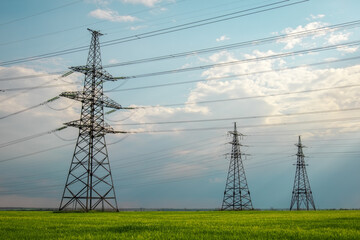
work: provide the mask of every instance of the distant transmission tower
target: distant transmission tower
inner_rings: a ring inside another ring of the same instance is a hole
[[[296,210],[304,209],[308,210],[311,208],[314,210],[316,210],[309,181],[306,170],[306,165],[304,159],[303,149],[304,145],[302,145],[301,141],[301,137],[299,136],[298,144],[295,144],[298,148],[297,156],[296,171],[293,189],[292,193],[292,197],[290,207],[291,211],[296,203]]]
[[[67,210],[65,209],[86,211],[98,209],[118,211],[117,203],[105,139],[105,134],[110,133],[121,133],[112,129],[108,124],[104,122],[104,107],[116,109],[122,109],[121,105],[103,95],[103,82],[116,80],[102,68],[99,38],[102,34],[100,32],[88,29],[91,33],[92,37],[86,66],[70,67],[71,70],[85,74],[83,91],[67,92],[63,92],[60,96],[65,97],[82,102],[81,115],[80,119],[66,123],[64,125],[79,128],[79,133],[62,197],[59,210]]]
[[[223,201],[222,205],[221,210],[252,210],[253,207],[249,191],[242,160],[242,155],[240,148],[239,136],[242,136],[242,134],[238,132],[236,126],[236,121],[234,124],[234,131],[228,132],[233,135],[231,157],[230,162],[224,195]]]

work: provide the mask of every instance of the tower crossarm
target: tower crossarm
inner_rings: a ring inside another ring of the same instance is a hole
[[[83,122],[80,120],[76,120],[65,123],[64,124],[64,125],[72,127],[75,127],[86,131],[87,128],[90,133],[90,129],[93,129],[93,132],[99,132],[100,134],[101,135],[105,135],[101,133],[121,133],[119,132],[121,131],[116,131],[108,124],[106,123],[105,122],[103,126],[99,124],[95,123],[87,123]],[[122,133],[126,133],[127,132],[120,132]]]
[[[99,98],[95,99],[95,104],[99,106],[102,106],[115,109],[130,109],[128,108],[124,108],[113,100],[106,96],[102,95],[102,98]],[[59,95],[62,97],[64,97],[82,102],[91,100],[91,96],[87,96],[87,95],[80,91],[74,91],[72,92],[64,92]]]
[[[71,70],[75,72],[79,72],[85,74],[85,75],[92,74],[98,79],[102,79],[104,81],[116,81],[119,79],[124,79],[122,78],[116,77],[116,78],[114,77],[109,73],[105,70],[101,68],[99,69],[95,69],[91,66],[90,66],[84,65],[86,66],[78,66],[70,67]]]

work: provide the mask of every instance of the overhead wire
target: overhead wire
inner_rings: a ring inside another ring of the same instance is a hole
[[[279,163],[292,161],[293,160],[289,160],[290,155],[285,157],[282,157],[272,158],[271,162],[268,160],[260,162],[256,161],[256,162],[251,161],[251,163],[246,165],[246,169],[252,169],[265,166],[271,164],[277,164]],[[159,183],[164,183],[169,182],[170,184],[170,178],[165,178],[167,179],[156,179],[156,182],[150,182],[147,179],[147,185],[152,185],[152,183],[156,184]],[[158,176],[159,174],[157,170],[156,171],[151,173],[152,172],[147,171],[142,173],[140,169],[138,172],[144,174],[140,176]],[[176,173],[182,173],[184,172],[184,168],[180,166],[181,167],[173,167],[172,170],[173,175],[176,175]],[[131,174],[129,174],[127,178],[123,176],[120,178],[116,178],[113,180],[118,181],[122,180],[121,181],[133,179]],[[223,162],[219,164],[211,165],[206,165],[209,167],[213,169],[215,167],[219,166],[223,166]],[[183,176],[177,180],[186,179],[193,176]],[[281,158],[286,158],[286,160],[275,161],[273,160],[283,159]],[[134,186],[140,186],[143,184],[135,183]],[[60,186],[62,185],[52,185],[48,187],[54,187]],[[209,161],[209,162],[216,161],[219,159],[214,159]],[[207,173],[214,172],[214,171],[207,171]],[[220,172],[219,170],[215,170],[215,173],[216,172]],[[15,184],[16,185],[12,187],[20,186]],[[19,189],[15,190],[18,191],[22,191]],[[18,182],[21,184],[24,182]],[[4,191],[0,192],[4,194]],[[47,190],[49,188],[47,187],[46,187]],[[221,172],[223,172],[222,169]],[[37,181],[39,180],[34,180]],[[120,187],[122,186],[121,184]]]
[[[22,39],[15,40],[10,42],[6,42],[0,43],[0,46],[2,46],[20,42],[27,41],[44,37],[58,34],[59,33],[67,32],[70,31],[78,29],[82,29],[89,26],[94,25],[108,21],[107,19],[98,21],[88,24],[79,25],[74,27],[69,28],[51,32],[46,33],[30,37]],[[180,1],[176,1],[158,6],[158,7],[162,7],[174,4],[176,3],[177,4],[187,0],[182,0]],[[135,11],[137,12],[128,13],[131,15],[149,11],[146,9],[145,10]]]
[[[360,84],[356,84],[352,85],[347,85],[324,88],[310,89],[307,90],[293,91],[278,93],[270,94],[258,95],[242,97],[234,98],[229,98],[212,100],[196,101],[181,103],[173,103],[160,105],[142,106],[132,106],[136,109],[158,108],[165,107],[170,107],[181,106],[199,104],[204,104],[215,103],[232,101],[236,101],[254,99],[271,97],[284,96],[300,94],[307,93],[319,92],[338,89],[355,88],[360,87]]]
[[[222,67],[240,64],[274,59],[299,55],[306,53],[311,53],[323,51],[336,49],[346,47],[358,45],[360,44],[360,40],[346,43],[320,47],[310,49],[302,50],[291,52],[280,53],[262,57],[257,57],[239,60],[227,62],[211,64],[192,67],[174,69],[170,70],[142,74],[130,76],[127,76],[124,78],[129,79],[142,78],[149,77],[179,73],[198,70],[202,70],[212,68]]]
[[[285,34],[263,38],[241,42],[229,44],[213,47],[207,48],[188,51],[179,53],[175,53],[167,55],[160,56],[141,59],[111,64],[103,65],[103,68],[107,68],[123,66],[158,61],[183,57],[187,57],[193,55],[198,55],[222,50],[226,50],[243,47],[253,46],[272,42],[292,38],[297,38],[324,32],[340,30],[340,29],[354,27],[359,26],[360,20],[356,20],[358,21],[354,21],[322,27],[306,30]]]
[[[193,50],[185,52],[179,53],[175,53],[167,55],[136,60],[125,62],[107,65],[103,65],[103,68],[106,68],[122,66],[136,64],[155,61],[188,56],[190,55],[206,53],[221,50],[230,49],[238,47],[243,47],[257,45],[268,42],[275,41],[288,38],[295,38],[315,34],[319,32],[328,31],[333,31],[349,27],[354,27],[360,25],[360,19],[355,21],[347,22],[319,28],[313,29],[287,34],[276,36],[269,37],[258,39],[242,42],[214,47],[210,48]],[[28,78],[46,77],[50,75],[61,74],[66,71],[62,71],[60,72],[55,72],[44,74],[39,74],[23,76],[7,78],[0,78],[0,81],[17,80]]]
[[[82,0],[75,0],[77,1],[72,1],[63,5],[49,9],[36,13],[30,15],[15,19],[11,20],[6,22],[0,23],[0,27],[5,25],[12,24],[12,23],[20,21],[33,17],[48,13],[56,10],[70,6],[80,2],[82,2]]]
[[[64,126],[62,127],[48,131],[32,135],[18,139],[3,143],[0,144],[0,148],[2,148],[10,146],[16,144],[36,138],[46,135],[52,134],[52,133],[63,130],[64,129],[68,127],[66,126]]]
[[[231,13],[206,19],[201,20],[166,28],[135,35],[118,39],[107,41],[102,44],[103,47],[141,39],[160,35],[178,31],[196,27],[202,26],[232,19],[246,16],[263,12],[277,9],[309,1],[310,0],[303,0],[278,6],[244,14],[233,16],[232,15],[263,8],[283,3],[290,0],[283,0],[277,2],[244,10],[238,11]],[[89,46],[81,46],[83,47],[78,47],[49,53],[41,54],[35,56],[27,57],[6,61],[1,62],[0,66],[4,66],[31,61],[52,57],[73,53],[87,50]],[[231,17],[223,18],[230,15]],[[224,19],[217,19],[218,18],[222,18]],[[212,20],[216,19],[218,20]]]
[[[296,122],[287,122],[277,123],[267,124],[247,125],[243,125],[240,127],[245,128],[253,128],[264,127],[279,126],[292,125],[296,125],[316,123],[332,122],[357,120],[359,118],[357,117],[350,117],[346,118],[329,119],[317,120],[306,121]],[[200,128],[178,129],[172,129],[150,130],[145,130],[137,131],[131,130],[127,131],[123,131],[130,134],[153,133],[173,133],[186,132],[201,131],[220,130],[229,129],[229,127],[206,127],[204,128]]]
[[[189,120],[172,121],[156,122],[149,122],[131,123],[127,123],[113,124],[116,125],[128,126],[131,125],[154,125],[171,124],[188,123],[209,122],[221,121],[236,120],[252,119],[265,118],[269,118],[284,117],[293,116],[308,115],[315,114],[332,113],[341,112],[356,111],[360,110],[360,108],[349,108],[347,109],[325,110],[313,111],[305,112],[289,113],[281,114],[269,115],[247,116],[238,117],[220,118],[205,119]]]
[[[74,142],[70,143],[69,143],[53,147],[45,149],[38,151],[28,153],[20,155],[13,157],[8,158],[0,160],[0,164],[1,163],[9,161],[15,160],[32,156],[43,153],[58,149],[66,147],[72,145],[74,145]]]
[[[14,112],[4,116],[0,117],[0,120],[16,115],[33,109],[37,108],[41,106],[46,105],[51,102],[53,102],[59,99],[60,97],[58,96],[53,98],[52,98],[43,102],[39,104],[34,105],[30,107],[25,108],[21,110]]]

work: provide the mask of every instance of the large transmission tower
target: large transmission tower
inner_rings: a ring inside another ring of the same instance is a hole
[[[114,130],[104,121],[104,107],[116,109],[122,109],[121,105],[103,95],[103,82],[116,80],[102,68],[99,38],[102,34],[98,31],[88,29],[92,35],[87,62],[86,66],[70,67],[72,71],[83,73],[85,77],[83,91],[67,92],[63,92],[60,96],[65,97],[82,102],[81,115],[80,119],[66,123],[64,125],[79,128],[79,133],[63,193],[60,205],[59,210],[79,210],[86,211],[98,209],[118,211],[117,203],[110,166],[105,138],[105,134],[110,133],[122,133]]]
[[[242,136],[242,134],[238,132],[236,126],[236,121],[234,124],[234,131],[228,132],[233,135],[233,139],[231,143],[232,147],[230,163],[228,173],[222,206],[220,210],[253,210],[253,207],[247,182],[242,160],[242,155],[240,148],[241,144],[239,141],[239,136]]]
[[[304,158],[303,149],[304,145],[302,145],[301,140],[301,136],[299,136],[298,143],[299,144],[295,144],[298,148],[297,156],[296,171],[293,189],[292,193],[292,197],[290,207],[291,211],[296,203],[296,210],[304,209],[309,210],[311,205],[312,210],[316,210],[308,177],[306,170],[306,166]]]

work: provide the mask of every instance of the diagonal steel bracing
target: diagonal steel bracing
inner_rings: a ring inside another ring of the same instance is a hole
[[[231,155],[228,173],[224,194],[221,210],[252,210],[253,207],[247,182],[244,167],[243,168],[242,156],[245,155],[241,153],[240,146],[239,137],[242,134],[238,132],[236,128],[236,123],[234,123],[234,131],[228,132],[234,137],[231,143],[232,147]]]
[[[290,210],[296,209],[297,210],[309,210],[311,209],[316,210],[308,177],[306,169],[306,166],[304,158],[303,149],[304,146],[301,141],[301,137],[299,136],[297,147],[298,147],[297,157],[296,170],[294,184],[292,193],[292,197],[290,206]]]
[[[63,92],[61,96],[82,102],[81,115],[80,119],[66,123],[64,125],[75,127],[79,129],[79,134],[70,166],[60,205],[59,210],[79,210],[88,211],[97,209],[118,211],[118,209],[105,138],[106,133],[116,133],[104,120],[104,107],[116,109],[121,109],[121,106],[103,94],[103,83],[106,81],[116,81],[113,77],[102,68],[99,38],[102,34],[100,32],[88,29],[92,35],[87,62],[86,66],[74,67],[70,68],[85,75],[83,91],[71,92]]]

